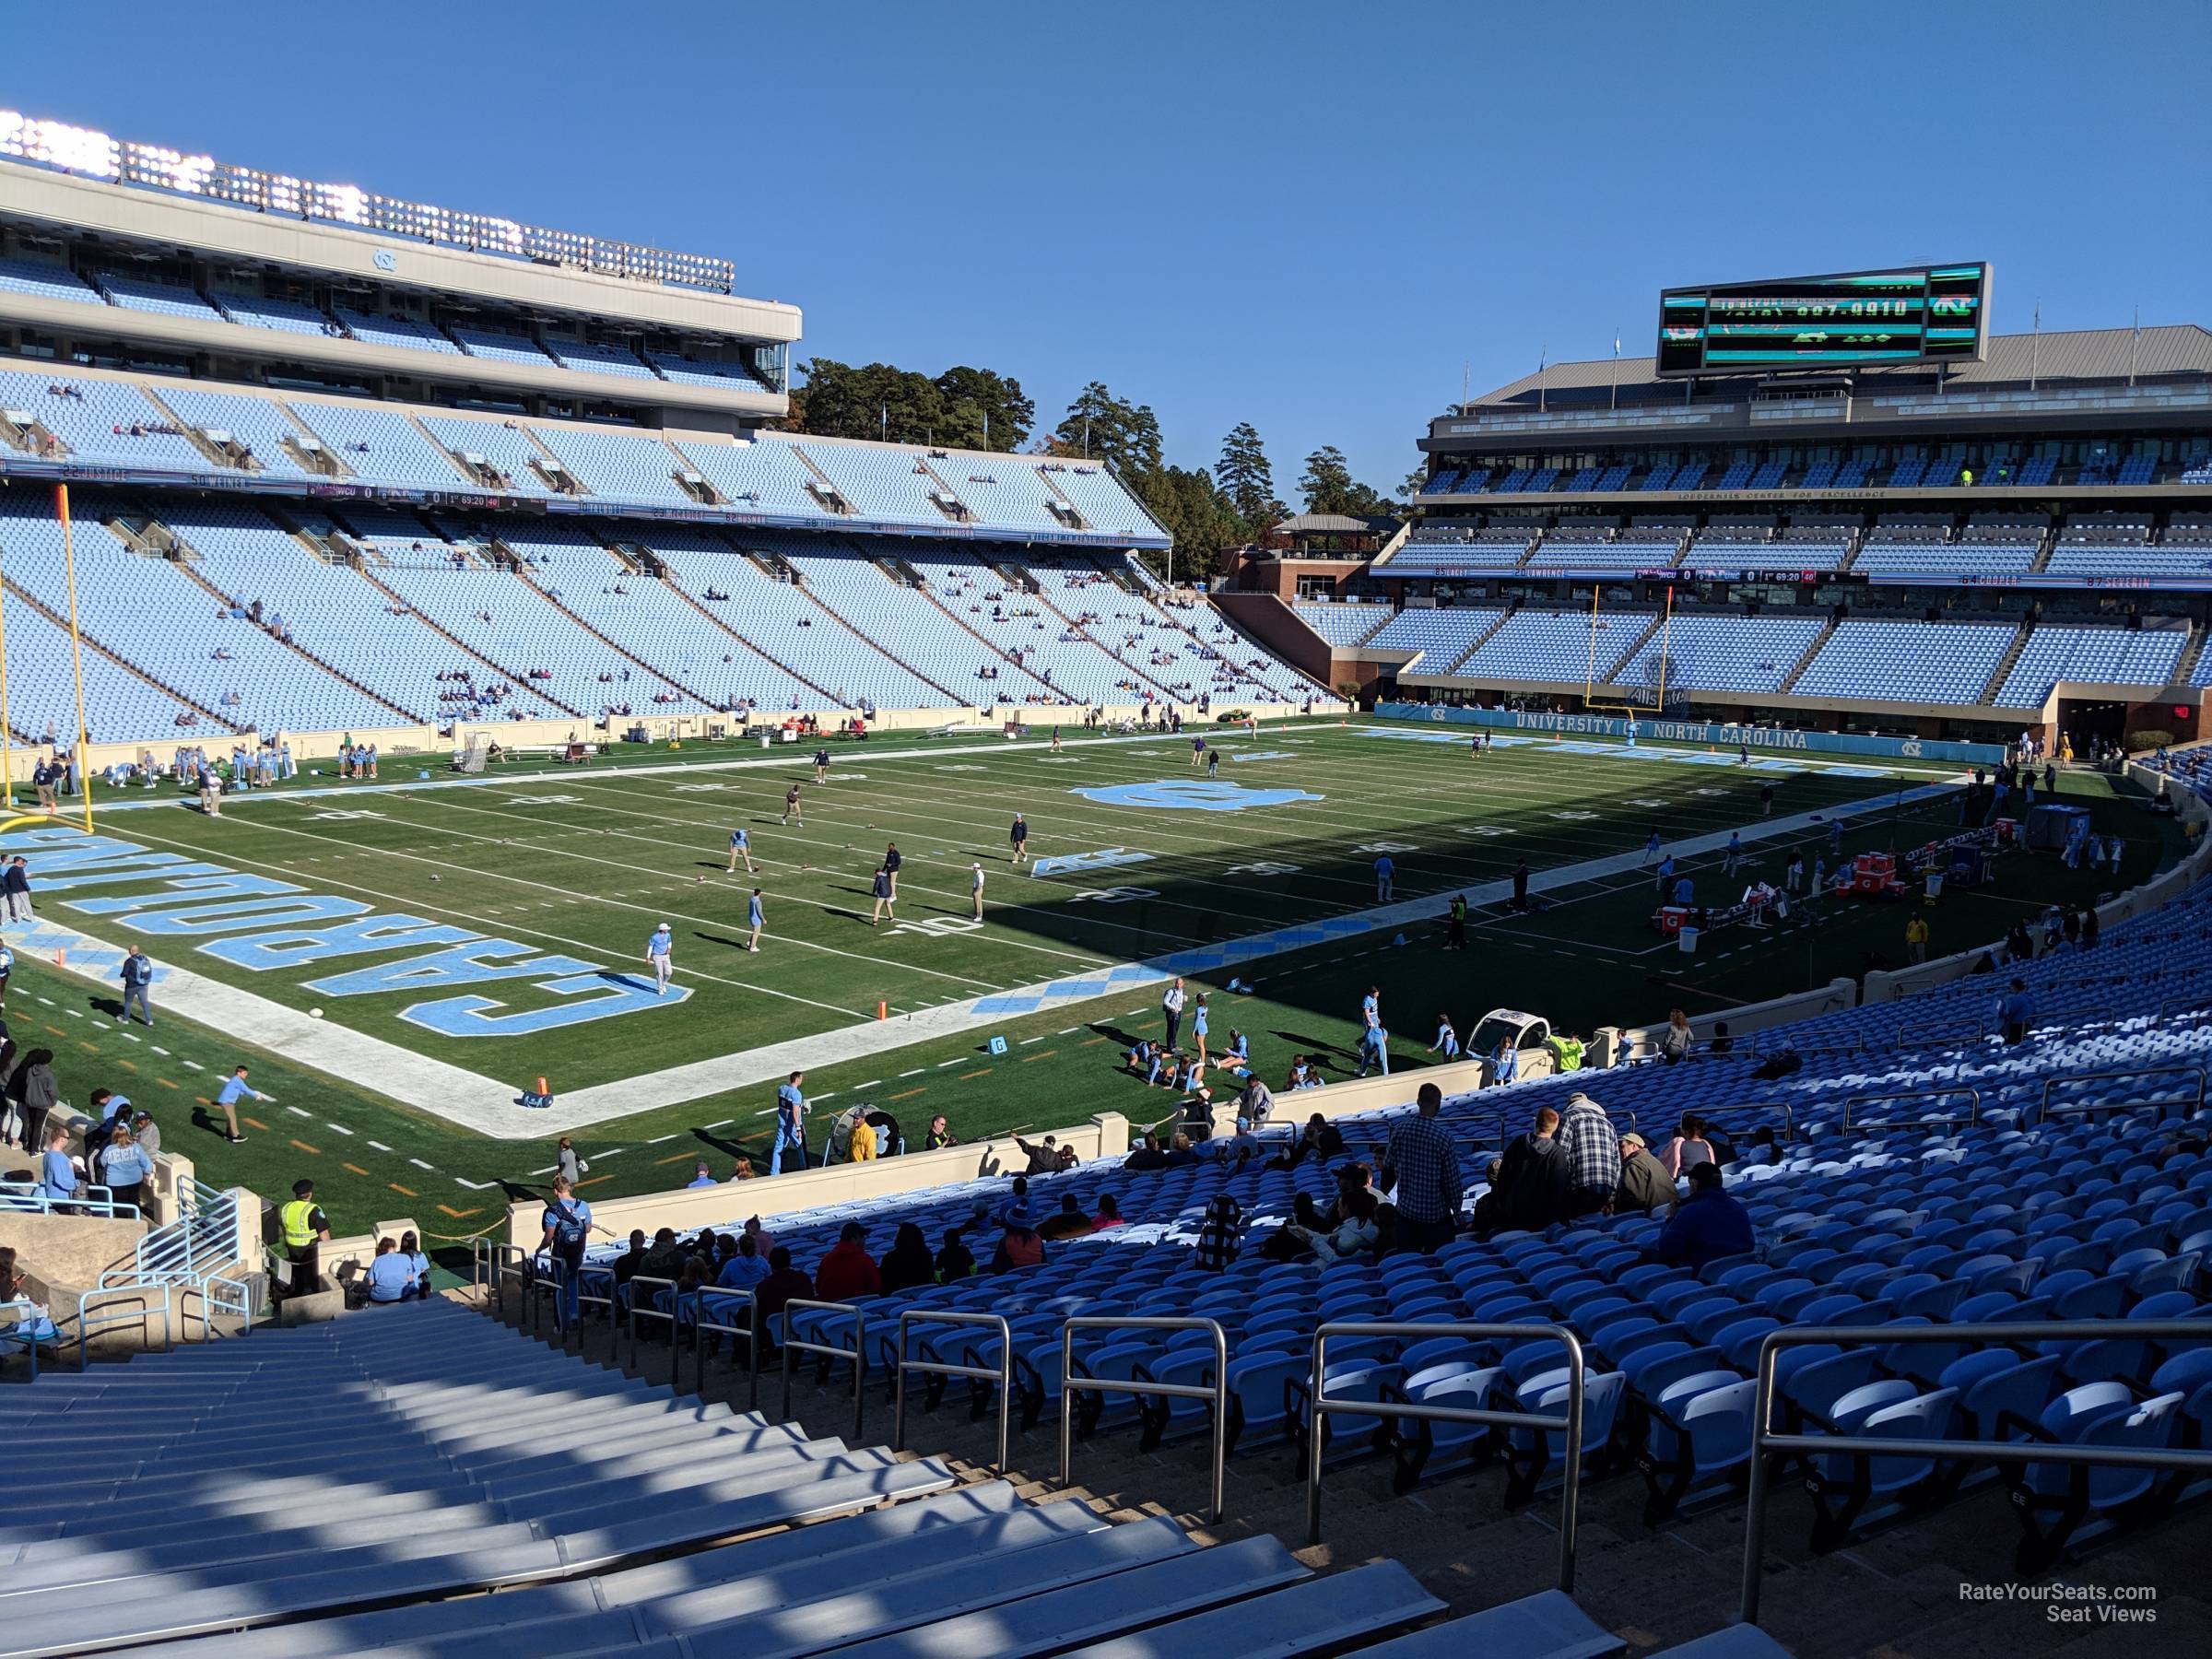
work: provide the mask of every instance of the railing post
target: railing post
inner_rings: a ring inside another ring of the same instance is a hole
[[[1009,1322],[1002,1315],[943,1310],[907,1309],[900,1313],[897,1368],[895,1375],[893,1451],[904,1450],[905,1380],[909,1370],[933,1374],[997,1382],[999,1385],[998,1471],[1003,1475],[1009,1465],[1013,1362]],[[915,1324],[973,1324],[995,1327],[1001,1339],[999,1364],[995,1370],[912,1359],[906,1354],[909,1329]]]
[[[1759,1613],[1768,1489],[1768,1455],[1765,1448],[1775,1385],[1777,1345],[1762,1342],[1759,1360],[1747,1488],[1746,1547],[1740,1587],[1739,1620],[1756,1625]]]
[[[1063,1324],[1061,1351],[1062,1406],[1059,1435],[1061,1485],[1072,1485],[1073,1394],[1079,1392],[1155,1394],[1164,1397],[1207,1398],[1214,1408],[1210,1491],[1213,1525],[1220,1525],[1225,1514],[1225,1488],[1228,1344],[1225,1331],[1218,1321],[1194,1316],[1072,1316]],[[1117,1380],[1075,1377],[1072,1372],[1074,1334],[1078,1329],[1203,1329],[1210,1335],[1216,1353],[1213,1385],[1124,1382]]]

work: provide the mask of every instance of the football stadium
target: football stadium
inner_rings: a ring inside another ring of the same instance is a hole
[[[1079,402],[1050,438],[979,411],[899,442],[888,399],[839,423],[803,305],[746,297],[747,262],[413,201],[0,109],[0,1408],[19,1445],[0,1532],[0,1653],[1181,1656],[2112,1653],[2201,1648],[2212,1459],[2212,331],[2193,323],[2051,330],[1986,258],[1925,260],[1786,277],[1686,267],[1606,357],[1559,361],[1407,418],[1404,498],[1275,503],[1216,559]]]

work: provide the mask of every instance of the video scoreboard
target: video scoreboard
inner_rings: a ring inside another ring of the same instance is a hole
[[[1783,370],[1814,370],[1980,359],[1985,352],[1991,268],[1985,262],[1672,288],[1663,290],[1655,368],[1660,375],[1710,374]]]

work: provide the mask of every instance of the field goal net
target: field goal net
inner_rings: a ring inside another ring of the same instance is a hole
[[[1657,715],[1685,711],[1688,703],[1688,687],[1672,632],[1672,587],[1666,591],[1665,607],[1656,615],[1641,611],[1606,613],[1600,590],[1594,587],[1589,619],[1589,644],[1584,702],[1592,712],[1624,715]]]

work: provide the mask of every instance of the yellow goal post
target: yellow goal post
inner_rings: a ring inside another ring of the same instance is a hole
[[[8,595],[7,548],[0,543],[0,831],[29,826],[79,823],[88,834],[93,829],[87,717],[71,516],[67,485],[55,484],[55,511],[62,529],[67,608],[66,628],[71,648],[75,721],[68,754],[73,759],[81,795],[69,810],[20,812],[13,772],[16,749],[27,747],[35,754],[51,747],[57,759],[65,753],[62,744],[30,740],[18,744],[9,704],[10,657],[6,636],[6,608]],[[35,677],[57,671],[59,665],[31,664]]]
[[[1585,706],[1593,712],[1628,716],[1660,714],[1681,697],[1672,647],[1674,590],[1671,584],[1665,590],[1664,605],[1656,618],[1640,611],[1627,614],[1628,629],[1616,629],[1602,608],[1602,586],[1593,585],[1588,629],[1588,656],[1585,683]]]

